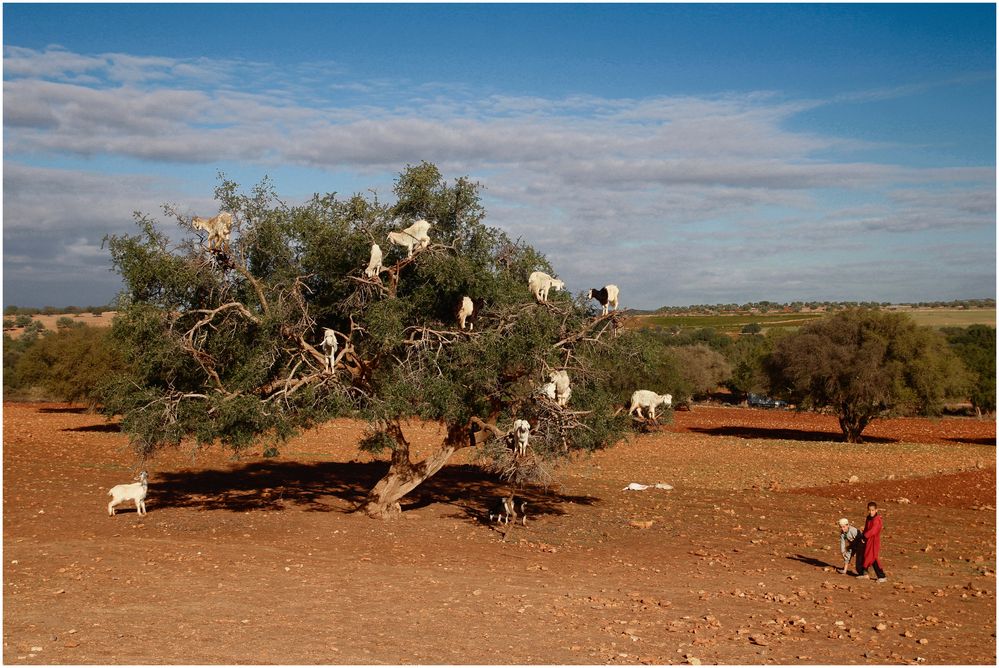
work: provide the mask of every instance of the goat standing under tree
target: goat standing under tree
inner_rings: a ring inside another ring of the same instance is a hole
[[[611,414],[615,398],[600,364],[607,351],[623,346],[627,338],[604,335],[619,325],[616,314],[591,319],[584,304],[570,300],[538,305],[526,285],[531,272],[553,270],[544,258],[529,246],[483,224],[477,185],[461,177],[449,185],[432,164],[422,163],[403,171],[395,184],[396,203],[389,205],[357,195],[345,200],[326,194],[294,208],[278,202],[266,181],[245,195],[223,177],[215,198],[246,223],[229,245],[228,262],[204,269],[203,249],[186,243],[173,248],[154,220],[139,215],[140,234],[109,237],[112,261],[124,280],[125,294],[112,333],[132,364],[106,388],[104,413],[122,415],[122,427],[142,457],[191,437],[239,451],[267,438],[279,442],[300,430],[340,416],[362,419],[369,425],[359,447],[371,452],[391,452],[386,473],[359,507],[372,516],[387,517],[400,511],[400,500],[447,463],[453,453],[467,447],[489,447],[490,428],[522,417],[533,425],[530,455],[510,468],[498,463],[494,470],[511,485],[527,484],[573,451],[600,449],[620,440],[628,419]],[[383,268],[390,279],[384,284],[367,276],[372,240],[385,238],[399,220],[433,219],[434,239],[422,251]],[[415,419],[439,422],[445,435],[435,452],[414,463],[404,425]],[[535,399],[535,390],[551,369],[573,369],[572,409]],[[454,308],[464,294],[474,294],[491,304],[471,332],[455,331]],[[329,354],[309,342],[323,339],[319,321],[339,334],[336,373],[329,373]]]

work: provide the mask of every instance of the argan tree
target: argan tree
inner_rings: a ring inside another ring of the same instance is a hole
[[[949,350],[943,337],[929,328],[920,328],[906,315],[863,309],[849,309],[804,326],[797,332],[778,339],[766,362],[769,373],[772,393],[809,408],[829,407],[835,411],[847,443],[862,443],[862,432],[873,419],[894,414],[934,414],[940,412],[944,400],[958,395],[966,389],[966,374],[959,360]]]
[[[142,457],[186,439],[239,450],[264,442],[271,453],[296,431],[339,417],[361,418],[369,425],[360,447],[392,454],[386,475],[371,489],[361,509],[381,518],[398,512],[401,498],[436,472],[462,447],[480,447],[492,469],[513,485],[546,479],[554,462],[574,451],[604,448],[617,440],[627,426],[626,417],[614,416],[614,404],[624,400],[599,362],[607,354],[621,355],[615,313],[602,317],[564,292],[553,292],[546,304],[535,303],[526,284],[534,270],[554,271],[544,257],[526,244],[484,224],[478,185],[462,177],[448,184],[433,164],[424,163],[404,169],[394,185],[395,202],[385,204],[373,196],[316,196],[298,207],[282,204],[266,181],[245,194],[223,177],[215,193],[222,209],[233,213],[235,228],[227,247],[210,251],[187,217],[167,207],[165,211],[181,228],[183,239],[175,243],[150,216],[137,215],[139,234],[108,237],[112,260],[125,283],[112,333],[126,355],[127,370],[106,387],[104,411],[122,416],[122,425]],[[445,436],[435,451],[422,461],[412,462],[406,429],[415,420],[439,423]],[[402,229],[420,217],[431,222],[431,245],[409,256],[386,241],[387,232]],[[539,387],[554,369],[567,369],[573,386],[568,407],[537,396]],[[533,432],[527,457],[514,457],[503,441],[516,417],[529,419]],[[455,315],[463,295],[485,300],[473,330],[459,330]],[[372,242],[384,252],[384,273],[370,279],[364,275]],[[335,331],[338,344],[332,371],[320,347],[325,327]]]

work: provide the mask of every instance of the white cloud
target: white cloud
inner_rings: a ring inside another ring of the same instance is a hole
[[[776,92],[617,99],[580,95],[561,98],[523,97],[434,82],[352,81],[336,63],[306,63],[283,69],[252,62],[137,57],[126,54],[80,55],[55,47],[40,51],[5,46],[5,240],[12,257],[46,257],[44,231],[67,235],[56,244],[67,261],[95,267],[94,239],[129,222],[132,209],[154,211],[186,186],[156,178],[157,163],[216,165],[226,163],[369,175],[383,183],[405,165],[432,160],[447,174],[468,174],[484,184],[491,222],[545,250],[575,289],[616,281],[634,306],[744,299],[780,298],[777,292],[812,291],[909,284],[914,299],[935,289],[929,278],[886,262],[877,271],[843,264],[840,255],[904,236],[913,254],[911,266],[927,266],[939,246],[928,236],[947,227],[966,248],[994,236],[995,170],[990,166],[916,168],[888,163],[818,159],[841,149],[874,148],[877,143],[788,129],[790,118],[831,101],[787,99]],[[138,159],[148,166],[144,176],[114,175],[28,168],[17,161],[66,156]],[[858,100],[906,94],[899,90],[863,93]],[[835,207],[824,202],[828,192],[837,191]],[[891,269],[893,279],[878,276]]]

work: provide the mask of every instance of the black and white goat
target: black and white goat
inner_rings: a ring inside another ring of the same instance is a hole
[[[522,524],[526,526],[527,515],[526,510],[527,504],[526,500],[512,496],[507,497],[501,497],[490,511],[489,516],[490,521],[496,521],[506,524],[511,522],[515,523],[519,513],[522,520]]]
[[[615,285],[611,284],[599,289],[590,289],[586,299],[595,299],[602,305],[602,315],[607,315],[609,306],[617,311],[619,302],[619,288]]]

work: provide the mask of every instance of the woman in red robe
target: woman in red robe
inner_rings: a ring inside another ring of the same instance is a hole
[[[887,578],[879,562],[879,555],[883,520],[879,513],[877,503],[872,501],[868,505],[868,514],[863,532],[865,541],[863,561],[863,569],[859,572],[859,577],[867,577],[867,569],[873,566],[878,582],[886,582]]]

